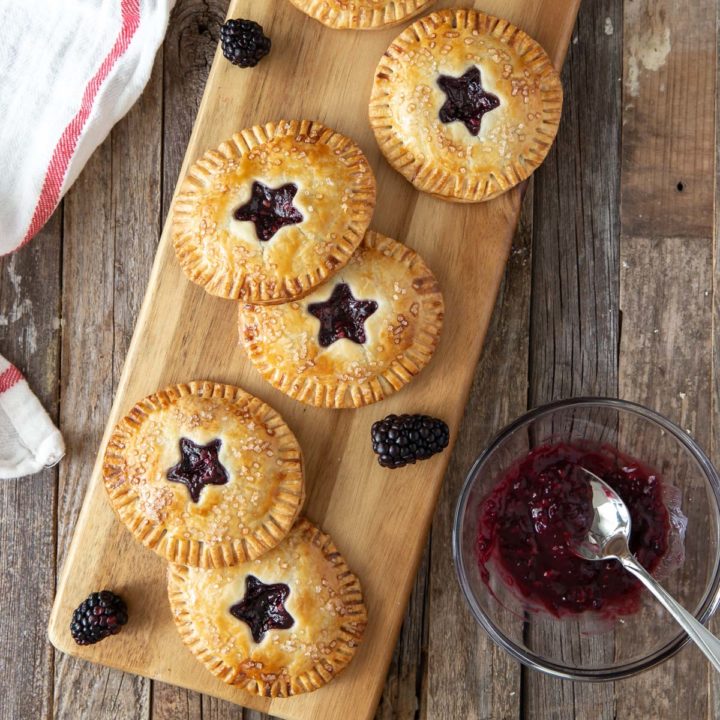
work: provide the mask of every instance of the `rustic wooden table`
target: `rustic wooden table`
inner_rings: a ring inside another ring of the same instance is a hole
[[[698,651],[689,647],[658,669],[616,684],[588,685],[563,682],[524,669],[491,644],[466,611],[454,578],[449,541],[454,502],[471,461],[497,429],[529,407],[554,399],[586,394],[618,396],[653,407],[681,424],[720,461],[720,343],[714,326],[720,319],[720,261],[715,239],[717,26],[719,1],[591,0],[583,4],[563,75],[567,106],[556,146],[528,189],[522,218],[469,404],[378,713],[382,720],[551,719],[719,718],[720,684]],[[58,569],[62,564],[145,288],[156,245],[216,45],[228,0],[178,0],[164,45],[143,98],[103,144],[39,237],[19,253],[0,261],[0,352],[22,369],[63,430],[70,451],[61,465],[34,477],[0,484],[0,718],[4,720],[68,719],[121,720],[258,720],[263,716],[217,700],[75,660],[54,652],[44,635]]]

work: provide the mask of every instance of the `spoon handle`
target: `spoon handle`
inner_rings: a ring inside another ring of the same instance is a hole
[[[668,593],[645,569],[631,554],[618,558],[625,568],[639,579],[655,596],[682,627],[710,661],[716,670],[720,672],[720,640],[716,637],[699,622]]]

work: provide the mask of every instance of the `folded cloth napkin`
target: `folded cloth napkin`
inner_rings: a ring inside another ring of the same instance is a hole
[[[62,437],[19,371],[0,355],[0,479],[14,478],[32,474],[57,463],[64,455],[65,449]]]
[[[11,252],[29,241],[45,223],[92,153],[140,95],[149,78],[157,50],[164,36],[172,0],[0,0],[0,157],[3,163],[0,178],[0,255]]]

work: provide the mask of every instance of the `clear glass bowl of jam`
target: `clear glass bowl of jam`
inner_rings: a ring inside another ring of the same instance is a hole
[[[453,552],[460,585],[474,616],[496,643],[525,665],[565,678],[593,681],[614,680],[648,669],[670,657],[687,642],[687,636],[648,593],[614,561],[594,562],[579,559],[570,550],[575,538],[581,537],[590,523],[589,495],[581,474],[573,470],[580,464],[606,480],[624,498],[632,516],[631,548],[643,565],[703,623],[720,604],[720,476],[702,450],[685,431],[655,412],[635,404],[613,399],[581,398],[554,403],[529,412],[503,430],[475,462],[467,478],[457,506],[453,534]]]

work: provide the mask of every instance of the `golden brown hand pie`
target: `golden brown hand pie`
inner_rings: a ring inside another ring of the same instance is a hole
[[[346,263],[361,240],[371,218],[375,203],[375,179],[365,156],[353,141],[318,123],[307,121],[283,121],[245,129],[197,161],[189,170],[173,204],[172,233],[176,255],[186,275],[212,295],[258,303],[277,303],[300,297],[338,271]]]
[[[348,264],[331,280],[303,299],[280,305],[264,306],[244,304],[240,306],[240,336],[250,359],[263,376],[275,387],[296,399],[314,406],[333,408],[360,407],[380,400],[404,386],[428,363],[439,340],[443,317],[443,299],[434,275],[420,257],[409,247],[373,231],[368,231],[360,247]]]
[[[277,412],[253,396],[236,387],[208,382],[192,382],[163,389],[138,402],[114,429],[106,449],[103,466],[104,483],[116,513],[138,540],[169,560],[202,567],[221,567],[251,560],[275,546],[286,536],[298,515],[304,499],[304,482],[300,448],[296,439]]]
[[[389,163],[420,190],[451,200],[474,202],[492,199],[525,179],[544,161],[557,132],[562,106],[562,85],[552,62],[540,45],[509,22],[470,9],[445,9],[417,20],[393,41],[377,67],[369,108],[370,121],[378,142]]]
[[[255,694],[274,697],[285,697],[315,690],[330,681],[350,662],[363,635],[367,618],[359,581],[351,572],[330,538],[306,519],[300,519],[286,539],[272,550],[252,562],[215,570],[204,570],[171,563],[168,575],[168,591],[173,617],[183,640],[197,658],[221,680]]]
[[[397,24],[428,7],[435,0],[290,0],[294,5],[308,15],[330,27],[338,29],[377,29]]]

